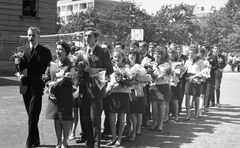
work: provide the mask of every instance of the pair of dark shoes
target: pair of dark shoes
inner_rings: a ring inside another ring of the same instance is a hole
[[[141,132],[136,132],[136,135],[139,136],[141,135]]]
[[[94,148],[94,145],[87,145],[87,148]]]
[[[104,132],[101,134],[101,138],[104,139],[108,139],[109,135],[108,133]]]
[[[168,123],[169,121],[169,119],[165,120],[164,119],[163,123]]]
[[[76,143],[82,143],[86,142],[87,139],[82,137],[80,139],[76,140]]]
[[[211,104],[210,107],[215,107],[215,104]]]
[[[113,146],[113,144],[116,148],[117,147],[121,146],[121,143],[119,141],[115,140],[113,141],[112,141],[106,144],[106,146]]]
[[[128,142],[132,142],[135,141],[135,137],[133,136],[128,136],[123,139],[123,140]]]
[[[33,145],[31,146],[25,146],[25,148],[35,148],[35,146]]]
[[[153,127],[153,125],[150,129],[149,127],[149,131],[153,131],[157,130],[157,126]]]
[[[190,116],[186,118],[185,117],[185,121],[189,121],[191,117]]]
[[[204,108],[202,109],[206,112],[209,112],[209,109],[208,108]]]
[[[32,148],[39,147],[40,146],[40,142],[35,142],[34,144],[30,146],[26,145],[25,148]]]

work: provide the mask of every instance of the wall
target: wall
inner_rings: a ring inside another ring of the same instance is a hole
[[[0,61],[7,60],[9,60],[9,58],[14,50],[19,46],[21,46],[21,39],[18,37],[21,35],[26,35],[27,31],[27,29],[31,26],[36,26],[40,28],[41,32],[41,34],[56,34],[57,6],[57,0],[38,0],[38,17],[30,17],[22,16],[22,0],[1,0],[0,3]]]

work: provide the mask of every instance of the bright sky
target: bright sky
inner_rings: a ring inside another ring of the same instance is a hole
[[[183,3],[191,5],[196,5],[200,7],[205,7],[205,9],[210,8],[213,6],[215,6],[217,10],[222,7],[226,4],[228,0],[132,0],[135,1],[137,3],[141,3],[143,8],[147,10],[147,12],[151,12],[155,13],[156,11],[160,9],[161,6],[171,4],[178,4]]]

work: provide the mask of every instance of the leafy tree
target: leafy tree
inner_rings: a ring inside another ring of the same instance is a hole
[[[57,32],[59,32],[65,22],[64,21],[60,16],[58,12],[57,15]]]
[[[158,11],[154,17],[154,21],[157,26],[158,41],[164,43],[171,43],[173,42],[179,44],[188,44],[191,42],[191,38],[194,33],[195,35],[195,27],[192,21],[192,19],[196,16],[193,14],[194,6],[188,5],[181,3],[182,4],[174,5],[175,6],[170,5],[162,6],[160,10]]]
[[[59,33],[70,33],[83,31],[85,28],[90,27],[96,27],[99,22],[99,18],[100,16],[98,12],[97,13],[95,9],[90,9],[85,12],[81,12],[77,13],[71,15],[68,21],[69,22],[64,25],[63,25],[59,31]]]
[[[149,21],[152,17],[144,12],[145,11],[140,10],[139,6],[136,4],[132,2],[120,2],[122,3],[117,3],[110,9],[105,13],[102,14],[101,21],[101,26],[98,26],[101,28],[102,32],[103,33],[113,37],[116,37],[116,40],[122,41],[126,39],[130,34],[131,33],[131,29],[144,29],[146,38],[147,40],[149,35],[150,37],[150,33],[147,23],[148,25],[148,19]]]

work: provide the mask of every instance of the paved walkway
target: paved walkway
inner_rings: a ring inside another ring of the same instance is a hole
[[[204,118],[194,120],[192,117],[190,121],[184,121],[185,115],[186,115],[184,111],[180,116],[180,122],[176,123],[172,121],[164,124],[163,132],[151,132],[146,129],[142,129],[142,135],[136,138],[135,142],[123,142],[121,147],[130,148],[174,148],[240,148],[240,89],[240,73],[224,73],[222,84],[221,104],[220,108],[215,107],[211,108],[209,112],[204,114]],[[16,81],[16,77],[0,77],[0,148],[24,148],[27,134],[27,117],[22,98],[19,94],[18,89],[19,82]],[[56,142],[53,121],[44,119],[47,100],[47,96],[43,96],[43,104],[42,111],[39,123],[41,140],[41,148],[54,148]],[[83,144],[76,144],[74,140],[69,142],[69,148],[74,148],[87,147]],[[105,145],[107,141],[102,141],[102,147],[107,147]],[[80,130],[78,127],[77,134]],[[151,124],[150,120],[149,124]]]

